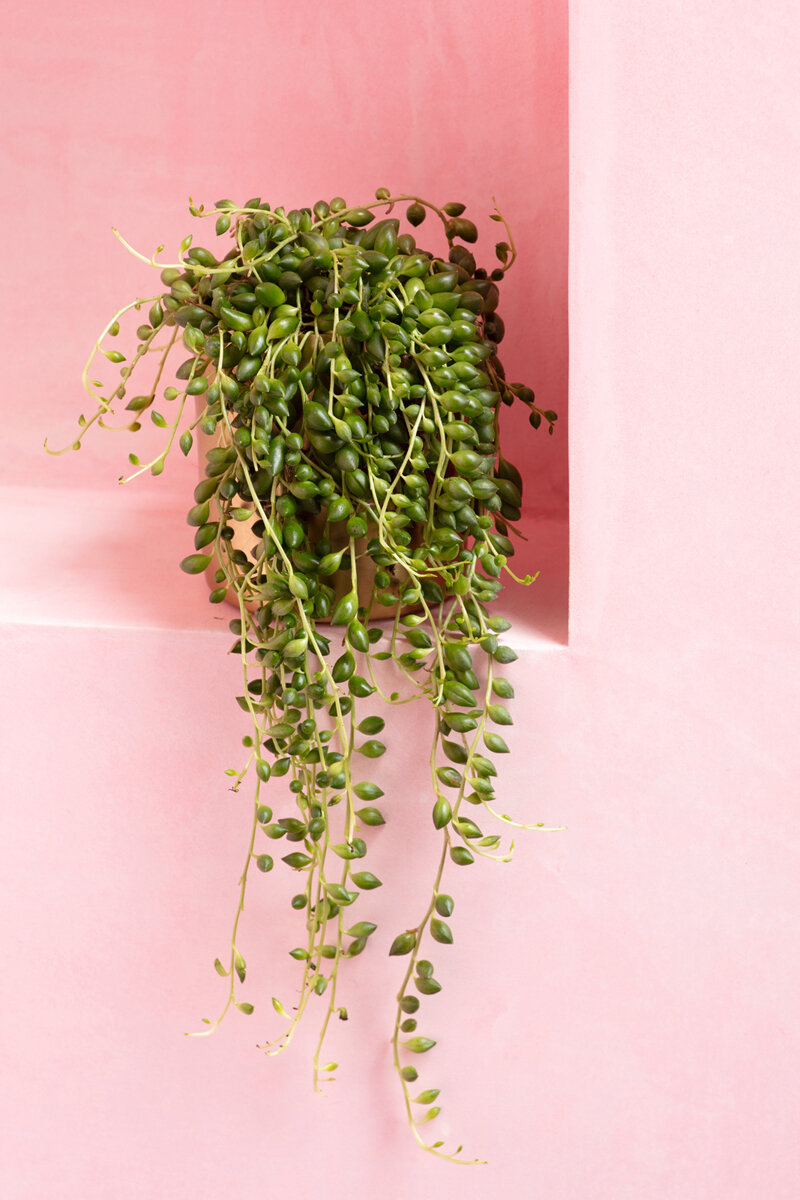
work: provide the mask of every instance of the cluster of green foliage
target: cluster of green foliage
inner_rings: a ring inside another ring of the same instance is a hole
[[[497,312],[498,284],[515,259],[514,241],[499,210],[491,216],[505,228],[491,272],[478,267],[470,247],[479,235],[460,204],[436,205],[379,189],[374,204],[351,208],[340,198],[287,212],[256,199],[190,208],[195,217],[212,218],[224,247],[216,252],[183,240],[179,262],[162,268],[159,294],[121,308],[98,339],[83,379],[97,409],[80,423],[75,449],[93,424],[106,427],[124,401],[128,429],[137,430],[146,412],[166,436],[157,456],[144,464],[131,454],[132,474],[160,473],[175,442],[188,455],[198,431],[213,439],[188,517],[195,548],[180,564],[185,572],[211,574],[210,601],[234,600],[239,613],[231,625],[244,679],[238,702],[252,720],[246,763],[235,775],[235,789],[250,770],[255,777],[252,823],[229,952],[215,967],[229,982],[223,1010],[205,1033],[214,1029],[231,1006],[251,1014],[253,1005],[236,997],[247,970],[238,929],[251,867],[269,873],[276,848],[301,883],[291,905],[302,917],[305,938],[289,952],[301,965],[299,997],[291,1012],[272,1000],[286,1026],[265,1048],[275,1054],[286,1047],[313,997],[325,1008],[314,1065],[315,1087],[336,1068],[321,1054],[330,1019],[347,1015],[338,995],[340,964],[367,949],[377,926],[360,914],[380,879],[365,866],[367,831],[384,824],[380,787],[355,768],[384,754],[385,717],[362,712],[373,697],[390,705],[424,697],[432,710],[431,820],[442,847],[430,901],[421,917],[387,944],[388,953],[408,959],[398,998],[392,1051],[412,1130],[423,1148],[458,1162],[425,1132],[440,1110],[435,1087],[411,1097],[419,1058],[436,1044],[417,1030],[420,999],[440,992],[430,950],[452,943],[453,897],[441,890],[446,863],[466,867],[478,856],[508,860],[498,833],[485,834],[478,822],[483,813],[515,826],[495,809],[495,758],[509,749],[498,729],[509,725],[513,685],[498,671],[517,656],[500,638],[510,623],[488,612],[506,574],[523,493],[519,471],[500,453],[498,417],[502,404],[526,404],[532,426],[553,428],[556,413],[539,409],[528,386],[507,382],[496,350],[505,330]],[[423,250],[390,212],[400,202],[413,229],[431,212],[441,221],[448,258]],[[105,340],[118,334],[123,316],[148,310],[130,360]],[[275,777],[286,777],[293,808],[277,818],[263,789]],[[119,383],[111,390],[90,377],[98,354],[119,366]],[[383,690],[375,663],[390,659],[406,693]],[[147,361],[155,364],[148,390],[129,397],[132,374]],[[189,353],[162,385],[174,351]],[[234,535],[246,524],[251,544],[244,550]]]

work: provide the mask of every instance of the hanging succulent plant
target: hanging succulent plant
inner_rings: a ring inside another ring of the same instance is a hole
[[[132,453],[129,480],[145,471],[160,474],[175,443],[188,455],[198,435],[206,443],[205,466],[188,515],[195,547],[180,564],[185,573],[211,573],[210,602],[234,601],[239,613],[230,624],[245,680],[238,702],[251,721],[246,760],[233,785],[254,776],[252,822],[229,951],[214,967],[229,982],[222,1011],[205,1032],[215,1029],[231,1006],[250,1014],[254,1005],[236,998],[246,967],[239,928],[250,871],[271,872],[275,847],[300,884],[292,902],[304,935],[290,953],[300,964],[299,996],[291,1011],[272,1000],[286,1026],[266,1047],[273,1054],[285,1048],[312,1000],[324,1010],[314,1065],[315,1087],[336,1065],[322,1063],[325,1034],[334,1015],[341,1016],[340,969],[369,946],[377,928],[369,918],[369,893],[382,882],[367,866],[368,832],[384,823],[381,787],[363,776],[363,764],[384,755],[385,719],[370,710],[377,699],[390,705],[419,696],[432,710],[431,821],[442,848],[429,904],[382,948],[405,960],[392,1046],[410,1124],[419,1145],[447,1159],[466,1161],[424,1135],[440,1110],[435,1087],[411,1097],[421,1058],[436,1044],[417,1030],[420,999],[440,992],[430,949],[451,944],[454,898],[443,890],[446,867],[509,857],[497,833],[486,834],[478,822],[486,813],[504,826],[517,824],[495,810],[495,758],[509,750],[499,730],[513,722],[507,704],[515,692],[502,670],[517,656],[501,639],[510,622],[489,612],[514,549],[509,534],[520,517],[522,477],[500,451],[498,416],[501,404],[526,404],[533,428],[554,427],[556,413],[538,408],[528,386],[507,382],[496,351],[503,334],[498,285],[516,257],[513,239],[498,209],[491,215],[505,230],[492,272],[479,268],[469,247],[479,235],[460,204],[436,205],[379,188],[374,204],[351,208],[340,198],[287,212],[253,198],[240,208],[225,199],[210,212],[191,204],[193,216],[215,219],[217,236],[232,242],[216,252],[182,241],[179,262],[162,268],[159,293],[121,308],[97,340],[83,378],[96,410],[81,419],[75,450],[92,424],[106,427],[123,402],[135,432],[145,412],[167,437],[157,456],[144,464]],[[434,212],[449,246],[448,260],[420,247],[390,214],[400,202],[412,228]],[[105,340],[118,334],[122,317],[149,309],[130,361]],[[120,382],[111,390],[93,378],[98,354],[119,366]],[[382,689],[375,663],[390,660],[402,690]],[[154,361],[146,390],[128,398],[133,373]],[[161,386],[176,351],[188,352],[167,387]],[[272,806],[285,808],[286,790],[273,779],[286,776],[293,808],[276,818]]]

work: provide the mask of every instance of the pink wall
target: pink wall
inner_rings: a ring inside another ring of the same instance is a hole
[[[454,881],[456,944],[443,959],[441,1007],[430,1011],[433,1081],[441,1086],[448,1132],[490,1165],[464,1171],[417,1153],[402,1124],[386,1046],[396,971],[380,951],[352,963],[349,1025],[335,1034],[340,1080],[324,1102],[310,1092],[310,1037],[268,1063],[252,1047],[269,1025],[269,995],[291,992],[285,926],[269,916],[285,882],[269,879],[248,907],[255,1017],[240,1017],[203,1044],[180,1038],[220,997],[211,962],[226,934],[242,847],[241,804],[224,786],[243,726],[229,696],[235,673],[217,615],[196,607],[197,582],[174,573],[148,585],[136,623],[124,568],[114,552],[92,554],[91,512],[46,558],[48,529],[70,505],[77,464],[36,468],[54,490],[50,521],[8,559],[38,581],[42,559],[63,564],[74,545],[86,575],[83,620],[42,611],[1,628],[7,690],[0,767],[9,814],[0,850],[5,899],[0,1154],[3,1195],[215,1200],[222,1195],[487,1197],[591,1200],[796,1200],[798,1192],[798,883],[797,504],[798,119],[795,81],[800,22],[788,0],[768,6],[572,0],[570,121],[571,631],[569,647],[542,641],[518,618],[517,721],[503,784],[504,807],[524,819],[567,824],[568,832],[521,837],[513,865],[463,870]],[[214,47],[256,58],[251,42],[198,6],[190,45],[167,81],[163,68],[188,17],[89,9],[66,34],[57,12],[10,40],[23,90],[14,112],[43,138],[26,171],[48,150],[62,187],[87,278],[104,278],[103,304],[87,290],[59,330],[59,367],[29,390],[37,422],[75,404],[62,391],[81,361],[69,353],[130,278],[130,264],[88,241],[102,224],[121,223],[139,244],[170,236],[172,214],[198,178],[223,125],[218,104],[207,134],[180,83],[208,71]],[[409,175],[481,198],[473,169],[490,155],[517,197],[540,195],[536,98],[552,77],[543,66],[562,29],[560,9],[493,6],[409,5],[397,16],[353,3],[325,11],[360,16],[358,43],[375,49],[389,117],[408,87],[418,127],[400,146],[376,131],[373,161],[352,155],[353,191]],[[396,740],[385,760],[388,823],[373,851],[387,881],[374,902],[382,932],[425,895],[431,865],[414,830],[429,808],[423,778]],[[345,49],[357,36],[298,9],[273,11],[264,27],[295,30],[298,53],[321,72],[320,101],[341,71],[344,121],[376,85],[348,79]],[[324,189],[326,156],[348,161],[327,122],[292,159],[291,179],[270,161],[274,194]],[[200,178],[210,194],[251,189],[228,181],[256,134],[251,113],[225,179]],[[258,54],[258,96],[275,76],[285,92],[290,67],[263,48]],[[26,209],[38,229],[46,205],[22,172]],[[455,135],[456,118],[477,94],[486,105],[479,120]],[[430,96],[445,103],[450,139],[428,125]],[[146,538],[127,522],[121,536],[153,569]],[[407,837],[407,862],[390,867],[385,837]],[[97,506],[117,468],[98,450]],[[499,53],[501,68],[479,80],[479,64]],[[165,165],[174,146],[187,154],[185,171]],[[331,61],[312,55],[327,39],[341,50]],[[120,148],[106,140],[117,100]],[[419,739],[418,717],[406,715],[406,743]],[[155,214],[143,197],[156,186],[164,193]],[[143,179],[133,161],[139,150],[150,158]]]
[[[340,193],[352,203],[372,199],[378,185],[467,204],[482,232],[490,267],[498,227],[488,219],[493,194],[511,224],[521,257],[509,275],[500,309],[507,319],[504,361],[510,376],[534,386],[542,406],[556,409],[566,424],[567,310],[567,17],[565,0],[546,0],[533,8],[523,0],[486,5],[473,0],[414,0],[394,9],[364,0],[239,4],[234,18],[206,0],[187,7],[148,1],[127,6],[90,1],[76,6],[4,4],[4,68],[0,76],[0,106],[10,116],[0,153],[5,211],[23,214],[7,231],[6,265],[11,279],[28,282],[47,245],[46,279],[69,304],[47,327],[46,351],[35,319],[22,322],[11,345],[13,373],[26,400],[15,442],[23,448],[13,467],[16,478],[42,473],[48,486],[71,486],[78,467],[68,459],[42,465],[40,449],[45,434],[70,436],[72,416],[84,402],[78,379],[95,336],[120,305],[160,287],[156,272],[129,256],[110,233],[114,225],[144,254],[163,242],[171,253],[196,221],[188,213],[188,196],[207,205],[224,196],[243,202],[254,194],[291,208]],[[520,446],[516,458],[530,468],[529,500],[545,510],[566,506],[567,433],[544,444],[520,413],[510,417],[508,438]],[[81,470],[99,482],[118,478],[119,438],[86,444]],[[178,465],[158,486],[184,490]],[[25,293],[25,312],[34,317],[41,292]]]
[[[546,845],[545,869],[557,874],[563,900],[579,914],[547,967],[570,987],[564,1012],[549,1029],[548,1069],[565,1071],[570,1116],[548,1128],[583,1151],[561,1183],[551,1161],[538,1177],[542,1195],[748,1200],[756,1195],[785,1200],[798,1195],[798,938],[798,539],[798,369],[800,138],[796,70],[800,46],[800,14],[795,3],[751,4],[573,0],[571,25],[571,645],[561,676],[554,680],[545,734],[563,749],[539,754],[545,795],[567,803],[570,834]]]

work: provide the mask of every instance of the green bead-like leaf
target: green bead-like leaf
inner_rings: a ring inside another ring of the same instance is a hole
[[[365,698],[375,693],[376,688],[368,683],[364,677],[358,675],[354,675],[349,682],[348,687],[351,694],[360,698]]]
[[[374,214],[367,209],[361,208],[354,208],[342,214],[342,219],[355,226],[360,227],[368,224],[374,219]]]
[[[461,785],[462,775],[455,767],[441,767],[436,770],[436,774],[441,783],[446,787],[457,788]]]
[[[358,783],[354,786],[353,790],[356,796],[362,800],[373,800],[381,798],[384,794],[383,790],[375,784],[367,781]]]
[[[347,650],[338,658],[334,664],[331,672],[334,682],[340,683],[345,682],[353,676],[355,669],[355,659],[351,652]]]
[[[436,911],[440,916],[447,917],[451,915],[454,909],[454,901],[451,895],[445,894],[438,894],[435,900],[435,907]]]
[[[327,576],[333,574],[340,569],[341,561],[345,550],[344,546],[340,551],[323,556],[319,563],[317,570],[320,575]]]
[[[291,640],[284,646],[282,651],[284,658],[288,659],[300,657],[304,654],[308,644],[308,638],[304,633],[301,637]]]
[[[444,654],[447,665],[455,671],[461,672],[472,669],[472,659],[466,647],[458,644],[449,643],[444,646]]]
[[[354,619],[350,621],[347,627],[347,640],[352,647],[358,651],[365,653],[368,652],[370,645],[368,632],[365,626],[359,621]]]
[[[433,1048],[436,1044],[436,1040],[422,1036],[416,1036],[405,1041],[402,1044],[404,1048],[414,1053],[424,1053]]]
[[[385,823],[385,819],[379,810],[373,807],[365,807],[357,810],[356,814],[363,823],[369,826],[379,826]]]
[[[503,738],[497,734],[485,731],[483,740],[488,749],[495,753],[509,753],[509,747]]]
[[[308,598],[308,586],[303,578],[297,574],[293,574],[289,580],[289,589],[294,596],[300,599],[304,600]]]
[[[353,873],[351,877],[356,886],[364,890],[372,890],[378,887],[382,886],[382,881],[373,874],[367,871]]]
[[[186,520],[189,525],[195,527],[200,527],[206,524],[209,518],[209,502],[207,501],[192,507],[188,512]]]
[[[472,764],[479,776],[483,778],[492,777],[497,775],[497,769],[492,761],[484,756],[479,754],[473,754]]]
[[[430,928],[433,939],[438,942],[444,944],[452,944],[453,940],[452,932],[448,924],[442,920],[435,917],[431,919]]]
[[[352,509],[351,502],[345,497],[338,497],[330,501],[328,508],[328,519],[332,522],[338,522],[346,519],[351,515]],[[341,556],[344,552],[344,548],[337,556],[340,560]]]
[[[351,844],[342,841],[342,843],[332,844],[330,848],[338,856],[345,860],[351,860],[359,856],[353,848]]]
[[[493,654],[495,661],[502,664],[508,664],[517,660],[518,656],[514,650],[510,647],[505,645],[499,645]]]
[[[456,732],[463,733],[472,731],[477,728],[477,720],[467,714],[447,712],[446,717],[447,722],[451,729]]]
[[[356,614],[358,606],[358,598],[356,592],[352,591],[339,599],[330,617],[330,625],[347,625],[352,621]]]
[[[451,819],[452,811],[451,806],[447,799],[440,796],[434,804],[432,816],[434,825],[436,829],[441,829],[445,827]]]
[[[346,931],[346,935],[356,938],[363,938],[368,937],[376,930],[377,925],[371,922],[365,921],[361,921],[356,924]]]
[[[289,866],[295,869],[301,869],[309,865],[312,860],[309,856],[300,852],[294,852],[284,856],[282,860]]]
[[[464,685],[455,681],[450,681],[444,684],[443,691],[446,698],[452,703],[460,707],[473,708],[475,705],[475,697],[471,690]]]
[[[451,761],[460,764],[467,763],[468,755],[466,748],[459,743],[447,740],[443,740],[441,744],[447,758]]]
[[[416,934],[409,932],[405,932],[398,935],[394,940],[389,951],[389,956],[399,956],[409,954],[413,950],[416,943]]]
[[[294,726],[289,722],[277,722],[269,727],[268,733],[274,738],[285,739],[291,736],[294,731]]]
[[[458,217],[451,219],[448,223],[448,233],[452,236],[456,236],[466,242],[473,243],[477,241],[478,233],[477,229],[473,222],[463,217]]]
[[[361,721],[356,727],[360,732],[368,735],[372,735],[381,733],[385,727],[385,720],[377,716],[370,716]]]
[[[284,291],[274,283],[266,282],[258,285],[255,289],[255,295],[258,303],[267,308],[275,308],[286,302],[286,295]]]
[[[181,570],[188,574],[200,574],[208,567],[211,561],[211,556],[199,554],[191,554],[182,560],[180,564]]]
[[[369,739],[358,748],[358,751],[369,758],[377,758],[381,756],[385,753],[386,747],[383,743],[376,739]]]
[[[358,893],[348,891],[343,885],[336,883],[326,883],[325,888],[326,894],[334,900],[337,904],[348,905],[352,903],[357,897]]]

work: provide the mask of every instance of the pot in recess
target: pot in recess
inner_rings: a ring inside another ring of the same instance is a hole
[[[355,540],[359,605],[367,608],[370,604],[377,568],[366,552],[368,543],[375,535],[378,526],[372,524],[365,537]],[[233,523],[233,537],[230,544],[248,555],[259,540],[252,530],[259,517],[255,516],[247,520]],[[200,479],[205,478],[206,452],[212,447],[226,444],[219,434],[207,435],[198,426],[194,432],[199,461]],[[335,591],[335,601],[352,590],[350,570],[340,570],[327,578],[327,582]],[[343,522],[330,525],[327,535],[335,552],[348,544],[349,538]],[[384,568],[394,580],[387,590],[395,594],[409,577],[401,567],[392,566]],[[320,540],[325,534],[326,520],[324,511],[310,521],[309,529],[311,540]],[[205,572],[210,588],[219,587],[214,577],[221,564],[212,545],[205,553],[212,552],[212,560]],[[370,618],[394,618],[397,610],[374,603],[368,613]],[[210,520],[217,520],[219,516],[218,506],[212,497],[210,504]],[[238,608],[238,601],[230,588],[225,600]],[[198,397],[198,412],[203,412],[204,405]],[[413,612],[416,606],[410,606],[403,611]]]

